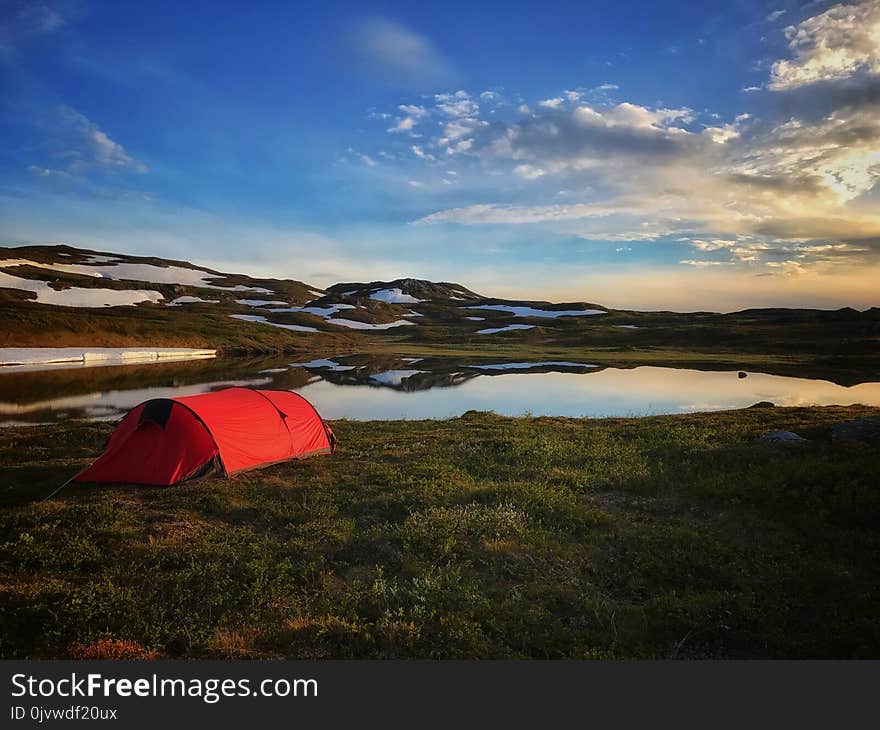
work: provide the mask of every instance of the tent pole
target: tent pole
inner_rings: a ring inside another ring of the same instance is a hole
[[[67,486],[88,469],[91,464],[90,464],[75,474],[66,481],[51,493],[42,499],[41,502],[45,502],[60,492],[64,488]]]

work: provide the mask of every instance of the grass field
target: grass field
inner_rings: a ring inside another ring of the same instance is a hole
[[[336,455],[272,467],[231,480],[208,480],[174,488],[72,486],[50,501],[38,501],[99,453],[112,425],[80,424],[0,430],[0,656],[9,657],[430,657],[444,658],[759,657],[880,657],[880,445],[831,442],[829,425],[878,410],[831,407],[807,409],[758,408],[724,413],[625,419],[504,418],[480,412],[449,421],[334,423],[341,445]],[[769,446],[754,439],[780,427],[812,439],[800,446]]]

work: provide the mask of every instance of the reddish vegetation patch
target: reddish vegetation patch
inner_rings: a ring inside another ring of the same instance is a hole
[[[154,660],[159,658],[159,652],[148,650],[136,641],[115,639],[105,639],[89,644],[76,644],[71,651],[71,657],[75,659],[90,660],[130,660],[134,659],[147,660]]]

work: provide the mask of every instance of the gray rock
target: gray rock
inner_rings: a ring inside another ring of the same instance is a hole
[[[844,441],[851,440],[869,442],[880,440],[880,416],[871,416],[837,424],[832,427],[832,441]]]
[[[781,430],[768,433],[760,437],[761,441],[769,443],[804,443],[808,440],[790,431]]]

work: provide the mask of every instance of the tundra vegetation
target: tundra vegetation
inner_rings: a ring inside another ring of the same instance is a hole
[[[170,488],[74,485],[45,502],[43,498],[100,452],[113,424],[81,423],[0,430],[0,655],[6,658],[39,657],[551,658],[876,657],[880,654],[880,566],[880,445],[831,439],[831,425],[879,411],[861,407],[759,408],[728,412],[624,419],[505,418],[475,411],[447,421],[333,422],[341,446],[335,455],[275,466],[232,479],[209,479]],[[794,444],[761,442],[757,437],[774,430],[794,431],[809,440]]]

